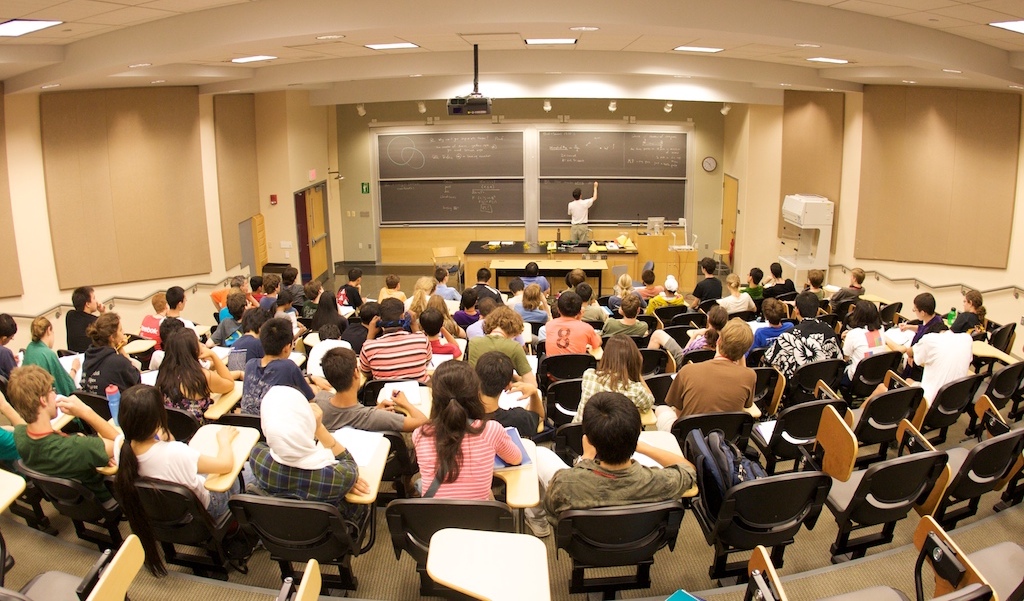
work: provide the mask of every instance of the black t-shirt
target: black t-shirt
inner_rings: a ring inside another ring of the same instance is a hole
[[[976,313],[964,312],[959,314],[950,328],[954,333],[964,333],[979,325],[980,321]]]
[[[354,309],[358,309],[363,303],[360,293],[358,288],[349,284],[345,284],[342,288],[344,298],[343,300],[339,294],[339,304],[351,306]]]
[[[359,321],[350,322],[348,327],[341,333],[340,340],[347,342],[351,345],[353,351],[358,355],[363,344],[366,340],[368,333],[366,326]]]
[[[539,419],[539,415],[519,407],[510,410],[498,409],[494,412],[484,416],[495,421],[506,427],[512,426],[516,428],[522,438],[531,438],[537,434]]]
[[[722,282],[716,278],[706,278],[698,282],[694,289],[693,293],[701,302],[712,299],[718,299],[722,298]]]
[[[764,289],[763,294],[763,298],[776,298],[779,296],[795,292],[795,286],[792,280],[786,279],[783,283],[775,284],[775,285]]]
[[[499,293],[493,288],[488,285],[480,283],[478,283],[472,288],[478,293],[478,301],[486,297],[492,298],[498,305],[503,305],[504,303]]]
[[[79,353],[85,352],[91,346],[91,341],[86,333],[86,328],[97,319],[97,316],[84,312],[73,309],[66,314],[66,324],[67,348],[72,351]]]

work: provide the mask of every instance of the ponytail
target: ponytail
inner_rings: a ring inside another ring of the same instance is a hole
[[[456,481],[460,473],[460,466],[463,456],[461,445],[466,434],[477,435],[483,431],[485,423],[483,422],[484,410],[479,397],[479,380],[473,369],[466,361],[449,361],[439,365],[432,380],[434,400],[431,413],[431,421],[424,428],[424,434],[434,437],[437,459],[435,472],[444,476],[442,482],[449,483]],[[482,420],[476,428],[471,424],[475,420]]]
[[[148,570],[156,577],[161,577],[168,574],[150,523],[143,509],[140,496],[135,484],[139,477],[139,465],[138,460],[129,440],[125,439],[120,449],[118,470],[114,487],[122,510],[127,518],[133,532],[140,538],[145,554],[145,564]]]

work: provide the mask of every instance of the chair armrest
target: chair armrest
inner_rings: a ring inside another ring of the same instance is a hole
[[[909,387],[910,385],[907,381],[893,371],[892,370],[888,370],[883,380],[883,386],[889,390],[899,387]]]
[[[102,554],[100,558],[96,561],[83,578],[80,584],[76,589],[76,593],[80,600],[85,601],[92,592],[99,580],[102,571],[113,558],[113,550],[107,549]]]
[[[966,572],[958,585],[955,586],[951,583],[941,578],[936,571],[935,578],[935,587],[934,596],[938,597],[973,584],[979,584],[987,586],[991,586],[971,562],[969,558],[938,524],[930,515],[926,515],[920,520],[914,535],[914,545],[920,551],[923,547],[929,534],[933,534],[947,547],[954,553],[956,557],[966,568]]]
[[[819,399],[828,398],[831,400],[841,400],[841,397],[827,384],[822,380],[818,380],[814,389],[814,396]],[[821,393],[825,396],[820,396],[819,393]]]
[[[766,548],[762,545],[758,545],[753,552],[748,563],[748,574],[752,576],[755,571],[759,571],[770,586],[774,594],[771,597],[765,596],[766,601],[788,601],[787,595],[782,586],[780,580]],[[754,578],[751,578],[748,584],[748,591],[750,586],[754,585]]]
[[[768,416],[772,416],[776,415],[787,385],[787,378],[779,372],[779,376],[776,385],[771,402],[769,404],[766,413]],[[774,368],[778,372],[778,368]]]

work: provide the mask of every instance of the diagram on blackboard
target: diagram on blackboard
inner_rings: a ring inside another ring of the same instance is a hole
[[[420,150],[416,148],[415,142],[408,136],[397,136],[388,142],[386,156],[394,165],[405,166],[415,169],[421,169],[425,164],[425,156]]]

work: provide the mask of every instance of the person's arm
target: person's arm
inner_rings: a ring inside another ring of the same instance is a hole
[[[103,419],[92,409],[75,396],[70,397],[59,397],[56,402],[57,406],[62,412],[81,419],[95,431],[99,436],[107,441],[112,441],[117,437],[119,433],[108,421]],[[112,445],[108,445],[108,457],[112,451]]]
[[[378,409],[388,410],[397,407],[403,411],[406,415],[403,422],[403,432],[411,432],[429,421],[429,417],[427,416],[414,405],[410,403],[406,396],[401,391],[394,391],[391,401],[386,400],[378,405]]]
[[[234,426],[222,426],[216,434],[216,438],[218,445],[217,456],[200,455],[197,464],[197,472],[207,474],[221,474],[229,472],[232,468],[234,463],[233,458],[232,442],[239,432]]]
[[[680,465],[687,466],[694,468],[693,464],[684,457],[668,451],[660,449],[641,441],[637,441],[636,451],[653,459],[663,467],[668,467],[674,465]]]
[[[543,420],[545,416],[545,407],[537,386],[526,382],[515,382],[510,385],[509,390],[519,392],[522,398],[529,397],[529,402],[526,408],[529,411],[538,415]]]
[[[498,429],[494,436],[494,445],[496,455],[509,465],[521,465],[523,458],[522,452],[519,448],[511,439],[508,433],[496,422],[488,421],[485,427],[489,426]],[[493,422],[494,426],[490,426]]]
[[[593,190],[592,201],[596,202],[596,201],[598,197],[598,182],[595,181],[594,184]]]
[[[18,425],[22,425],[26,423],[24,419],[14,409],[3,395],[0,395],[0,412],[10,421],[11,425],[17,426]]]
[[[225,365],[218,355],[204,346],[200,345],[200,359],[205,359],[211,362],[211,368],[205,372],[209,388],[212,393],[223,394],[233,391],[234,387],[234,377],[231,371]]]
[[[336,458],[344,453],[348,450],[339,442],[338,442],[322,423],[322,409],[315,403],[311,403],[310,406],[314,414],[316,425],[314,436],[321,443],[324,448],[329,449]],[[368,483],[361,478],[358,478],[353,486],[351,490],[357,493],[362,494],[368,493],[370,489]]]

